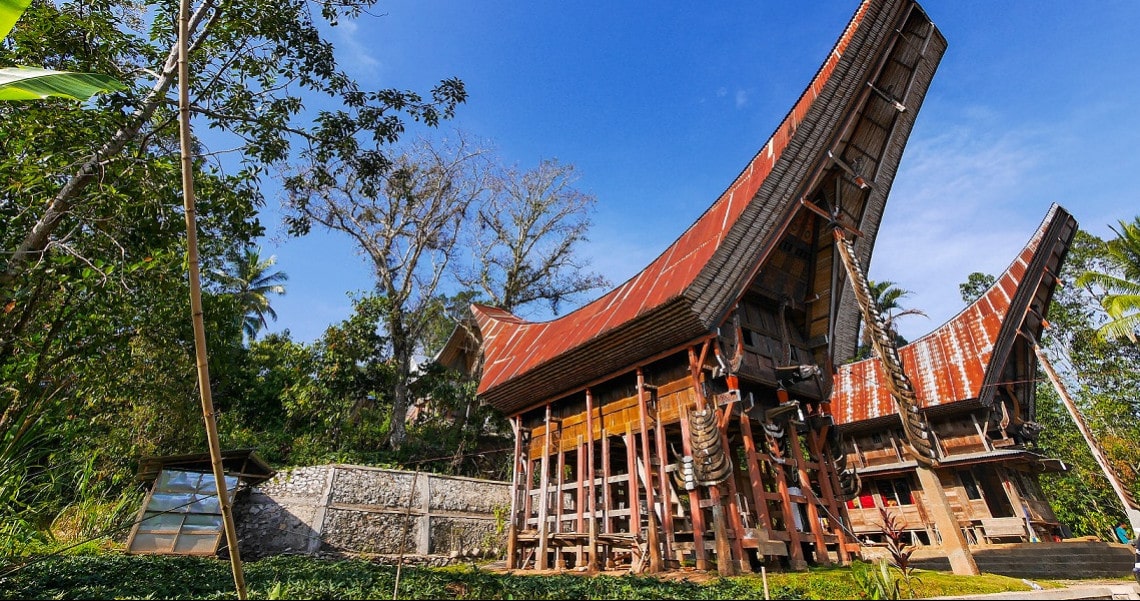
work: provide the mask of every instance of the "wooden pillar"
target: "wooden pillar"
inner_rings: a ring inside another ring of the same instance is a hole
[[[919,464],[916,470],[925,498],[929,500],[929,511],[940,534],[943,550],[950,562],[953,573],[959,575],[976,575],[981,574],[969,549],[963,533],[953,512],[937,474],[933,469]]]
[[[509,521],[506,546],[507,569],[516,569],[518,565],[517,551],[518,517],[519,503],[518,503],[520,476],[521,428],[521,415],[516,415],[510,421],[515,438],[514,448],[512,458],[512,473]]]
[[[710,566],[704,543],[706,529],[703,511],[701,504],[700,486],[688,492],[690,501],[690,516],[693,528],[695,567],[699,570],[708,570]],[[680,422],[682,433],[682,445],[685,456],[692,457],[692,451],[688,415],[688,406],[681,406],[681,417]]]
[[[797,471],[808,514],[809,527],[815,543],[815,554],[817,563],[831,566],[832,562],[825,542],[823,525],[821,520],[817,503],[818,499],[814,498],[810,477],[807,471],[798,432],[793,426],[788,434],[797,437],[792,446],[794,455],[795,467]]]
[[[784,465],[772,462],[772,470],[776,478],[777,489],[780,496],[784,525],[789,538],[788,548],[789,566],[794,570],[805,570],[808,566],[804,559],[800,536],[795,527],[795,513],[796,509],[790,498],[787,479],[787,472]],[[774,440],[769,440],[769,446],[776,455],[781,455]]]
[[[770,540],[771,521],[768,509],[766,493],[764,489],[758,456],[750,425],[751,419],[746,412],[741,412],[740,425],[746,457],[753,502],[756,509],[758,525],[767,532],[766,538]]]
[[[562,426],[560,421],[559,423],[558,460],[556,474],[556,495],[554,516],[556,520],[554,524],[554,533],[563,533],[563,520],[564,508],[563,489],[565,477],[565,452],[562,443]],[[555,544],[555,569],[565,569],[565,559],[563,555],[563,551],[564,547],[559,544]]]
[[[647,423],[647,403],[644,377],[642,369],[637,368],[637,385],[639,422],[641,433],[641,443],[645,474],[644,482],[646,493],[647,521],[649,556],[650,561],[649,571],[653,573],[661,572],[662,568],[658,525],[655,510],[656,505],[655,500],[652,465],[651,461],[649,437],[649,429]],[[630,476],[636,478],[636,472]]]
[[[588,465],[587,470],[589,498],[588,552],[588,571],[596,571],[599,566],[597,554],[597,507],[595,459],[595,444],[593,416],[593,405],[591,392],[588,388],[586,392],[588,443],[587,461]]]
[[[612,510],[613,501],[611,484],[611,445],[610,436],[603,424],[601,435],[602,457],[602,531],[606,534],[614,533]],[[608,545],[603,545],[603,566],[609,568],[613,563],[612,548]]]
[[[670,560],[674,559],[673,546],[674,539],[673,504],[673,487],[666,470],[667,465],[666,434],[665,427],[660,418],[660,405],[656,407],[657,414],[655,418],[655,431],[656,451],[660,468],[658,469],[659,483],[662,498],[661,502],[663,523],[662,528],[664,551],[664,556]],[[672,567],[668,561],[664,568],[668,569]]]
[[[735,534],[731,539],[731,548],[737,571],[747,573],[751,572],[751,567],[743,548],[744,525],[737,496],[738,492],[736,478],[739,468],[736,464],[736,460],[729,444],[726,428],[721,426],[721,437],[723,447],[732,465],[730,475],[726,483],[728,496],[727,501],[728,517]],[[723,423],[718,415],[717,423],[727,425],[729,415],[725,415]],[[726,407],[726,413],[731,410],[731,407]]]
[[[586,477],[585,447],[581,436],[579,436],[577,445],[576,458],[576,479],[577,493],[575,507],[577,516],[575,531],[579,537],[586,531],[584,510],[587,505],[585,481]],[[585,548],[581,543],[579,538],[577,547],[575,563],[576,568],[585,565]]]
[[[543,453],[541,459],[540,473],[538,530],[539,542],[536,568],[543,571],[549,567],[547,554],[549,530],[548,518],[549,504],[549,458],[551,450],[551,405],[547,402],[545,414],[545,429],[543,441]]]
[[[824,505],[831,517],[832,529],[837,538],[838,558],[841,564],[846,564],[850,561],[847,549],[847,539],[842,520],[844,517],[835,496],[836,471],[832,462],[827,448],[823,441],[822,433],[811,430],[809,434],[809,444],[818,459],[817,470],[817,478],[819,482]]]
[[[625,439],[627,453],[628,483],[628,497],[630,529],[630,533],[636,537],[640,536],[640,494],[637,484],[637,456],[636,445],[631,423],[627,421]]]

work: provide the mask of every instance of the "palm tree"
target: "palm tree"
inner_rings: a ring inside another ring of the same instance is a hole
[[[900,317],[910,315],[927,315],[921,310],[901,307],[900,300],[910,295],[911,291],[899,288],[894,281],[867,281],[874,301],[877,305],[883,318],[884,326],[893,334],[896,344],[900,346],[909,342],[897,333],[896,320]],[[856,357],[861,358],[870,357],[871,341],[869,329],[864,325],[861,338],[861,345]]]
[[[1096,331],[1104,340],[1126,338],[1136,345],[1137,341],[1137,331],[1140,327],[1140,217],[1136,217],[1131,223],[1119,221],[1120,229],[1110,228],[1118,237],[1104,244],[1105,268],[1101,271],[1086,271],[1075,282],[1080,286],[1096,285],[1104,291],[1100,301],[1110,319]]]
[[[288,280],[288,275],[282,271],[267,272],[276,262],[275,255],[262,260],[259,247],[246,246],[241,253],[231,258],[228,268],[224,271],[215,271],[214,276],[228,293],[234,295],[242,312],[242,323],[244,332],[249,340],[253,340],[260,331],[268,326],[267,317],[276,320],[277,316],[270,303],[269,294],[285,295],[285,288],[282,283]]]

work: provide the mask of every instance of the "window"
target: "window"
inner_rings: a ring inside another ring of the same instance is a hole
[[[874,497],[872,493],[865,492],[857,497],[847,501],[847,507],[850,509],[874,509],[875,507]]]
[[[896,478],[898,479],[883,480],[878,483],[878,490],[884,506],[889,507],[903,505],[913,505],[913,499],[909,482],[906,478]]]
[[[960,480],[965,490],[967,498],[971,500],[978,500],[983,499],[976,481],[973,475],[970,471],[959,471],[958,474]]]
[[[128,542],[128,553],[155,553],[197,555],[213,555],[224,533],[220,504],[213,474],[163,469],[146,500],[143,518],[132,533]],[[239,479],[234,476],[225,476],[225,483],[232,503]]]

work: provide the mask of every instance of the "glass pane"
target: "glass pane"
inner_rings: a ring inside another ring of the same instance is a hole
[[[175,538],[175,534],[150,534],[141,532],[136,534],[130,545],[129,551],[133,553],[168,553],[172,550]]]
[[[144,516],[145,520],[139,524],[139,531],[170,530],[176,530],[182,526],[184,515],[176,513],[157,513],[149,511]]]
[[[177,543],[174,548],[174,553],[195,554],[212,554],[217,547],[220,537],[218,534],[211,534],[205,535],[184,533],[179,536]]]
[[[186,512],[193,498],[191,494],[179,492],[177,493],[161,492],[157,492],[152,495],[151,500],[147,508],[148,511],[162,512],[168,511],[177,512]]]
[[[203,514],[191,514],[186,516],[183,528],[183,532],[198,532],[209,531],[220,534],[223,530],[221,515]]]

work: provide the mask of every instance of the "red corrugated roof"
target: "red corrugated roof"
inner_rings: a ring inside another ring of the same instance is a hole
[[[987,374],[1001,369],[1002,365],[992,365],[995,353],[1000,347],[999,338],[1008,337],[1019,327],[1024,316],[1011,314],[1015,298],[1038,296],[1037,287],[1047,286],[1046,297],[1050,296],[1056,278],[1044,278],[1040,272],[1049,268],[1055,273],[1059,266],[1042,259],[1060,260],[1072,236],[1075,222],[1064,209],[1054,205],[1039,228],[1010,266],[982,296],[938,329],[899,349],[899,354],[921,406],[930,407],[981,397]],[[838,423],[852,423],[896,413],[895,404],[886,387],[880,359],[874,358],[840,366],[834,381],[831,410]],[[1051,239],[1046,240],[1048,232],[1054,232]],[[1031,274],[1030,265],[1036,265]]]
[[[862,21],[872,2],[864,0],[820,70],[772,136],[733,183],[699,219],[643,271],[604,296],[561,318],[541,323],[528,322],[499,309],[478,305],[472,307],[484,340],[484,367],[479,389],[481,394],[525,373],[678,297],[684,292],[720,245],[725,235],[757,192],[824,87]]]

